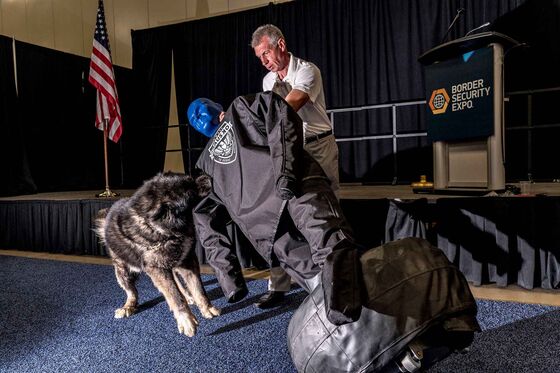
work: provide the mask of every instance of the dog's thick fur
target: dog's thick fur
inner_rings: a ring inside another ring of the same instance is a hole
[[[196,304],[204,318],[211,318],[220,314],[220,310],[212,306],[208,299],[200,278],[200,269],[195,250],[196,239],[192,215],[192,210],[201,197],[209,193],[210,181],[205,175],[194,180],[191,176],[172,173],[159,174],[147,181],[129,198],[120,199],[108,209],[99,210],[96,220],[96,232],[105,244],[112,259],[117,280],[127,295],[126,303],[115,311],[115,318],[130,317],[137,309],[138,295],[135,283],[139,273],[145,271],[159,291],[163,294],[177,322],[179,332],[191,337],[195,335],[198,323],[188,304]]]

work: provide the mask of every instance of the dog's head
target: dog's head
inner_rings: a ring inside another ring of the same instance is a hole
[[[149,217],[151,222],[160,225],[164,225],[167,229],[176,230],[182,230],[188,225],[192,224],[192,210],[201,199],[201,198],[209,193],[211,186],[210,180],[207,176],[202,176],[195,180],[191,176],[177,173],[166,172],[157,175],[144,183],[144,185],[133,195],[133,208],[138,211],[139,215]]]

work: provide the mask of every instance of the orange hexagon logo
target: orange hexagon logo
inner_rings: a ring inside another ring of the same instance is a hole
[[[431,97],[429,101],[429,106],[432,111],[433,115],[445,113],[447,109],[450,99],[445,89],[441,88],[442,89],[437,89],[432,92]]]

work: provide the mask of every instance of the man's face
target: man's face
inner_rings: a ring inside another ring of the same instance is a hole
[[[286,67],[289,60],[289,58],[286,62],[286,54],[285,43],[284,39],[279,39],[278,44],[275,48],[270,43],[269,36],[264,36],[259,44],[254,48],[255,54],[260,60],[263,66],[268,70],[273,72],[277,72],[282,70]]]

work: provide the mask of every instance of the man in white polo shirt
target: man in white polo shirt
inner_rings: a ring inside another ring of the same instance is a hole
[[[326,111],[322,80],[320,70],[312,63],[294,56],[288,51],[286,41],[280,29],[274,25],[269,24],[258,27],[253,33],[251,45],[262,64],[269,72],[263,79],[263,91],[272,91],[283,97],[303,120],[303,130],[305,141],[304,148],[321,166],[330,180],[332,189],[337,197],[339,188],[338,155],[338,149],[333,133],[333,128]],[[268,288],[270,290],[254,304],[260,308],[270,308],[281,302],[285,292],[290,289],[290,278],[281,267],[272,267]]]

